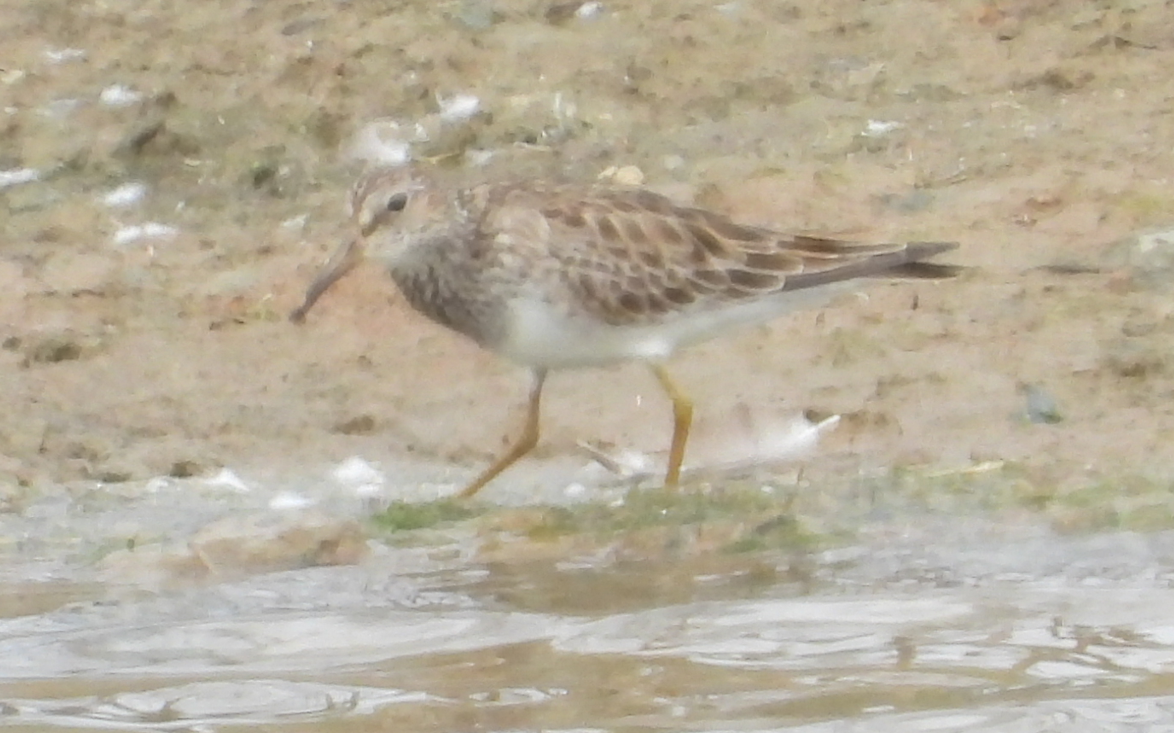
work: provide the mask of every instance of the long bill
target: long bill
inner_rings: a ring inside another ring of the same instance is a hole
[[[295,323],[303,322],[307,313],[324,293],[336,282],[352,270],[362,259],[362,248],[360,239],[356,237],[351,239],[337,249],[316,275],[307,289],[303,303],[289,314],[289,319]]]

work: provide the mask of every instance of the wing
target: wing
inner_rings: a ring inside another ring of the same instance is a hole
[[[954,247],[952,243],[860,244],[814,237],[787,235],[767,229],[740,225],[717,213],[677,205],[666,197],[639,189],[594,189],[583,192],[532,192],[525,226],[531,241],[541,240],[559,263],[564,284],[586,309],[612,325],[647,323],[671,313],[718,302],[732,302],[825,285],[849,279],[884,275],[927,278],[951,276],[952,268],[919,261]]]

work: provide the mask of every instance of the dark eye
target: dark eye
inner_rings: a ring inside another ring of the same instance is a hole
[[[408,199],[407,193],[397,193],[389,198],[386,204],[386,209],[391,212],[398,212],[403,210],[406,206]]]

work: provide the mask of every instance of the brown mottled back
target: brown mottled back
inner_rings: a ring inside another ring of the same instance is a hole
[[[764,228],[741,225],[720,214],[675,204],[666,197],[641,189],[609,188],[577,189],[515,186],[501,192],[501,206],[482,222],[486,234],[515,248],[518,241],[546,250],[556,260],[564,282],[585,309],[612,326],[653,322],[672,312],[739,301],[855,278],[888,274],[912,277],[949,277],[954,269],[936,264],[910,269],[910,264],[955,247],[947,243],[883,244],[863,245],[815,237],[788,235]]]

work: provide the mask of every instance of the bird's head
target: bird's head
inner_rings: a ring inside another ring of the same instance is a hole
[[[406,167],[377,169],[366,173],[358,179],[350,191],[349,206],[353,235],[337,249],[315,276],[307,290],[303,304],[289,315],[292,321],[301,322],[309,310],[324,292],[366,258],[376,259],[393,269],[407,257],[413,248],[426,240],[450,215],[449,204],[441,191],[416,168]]]

